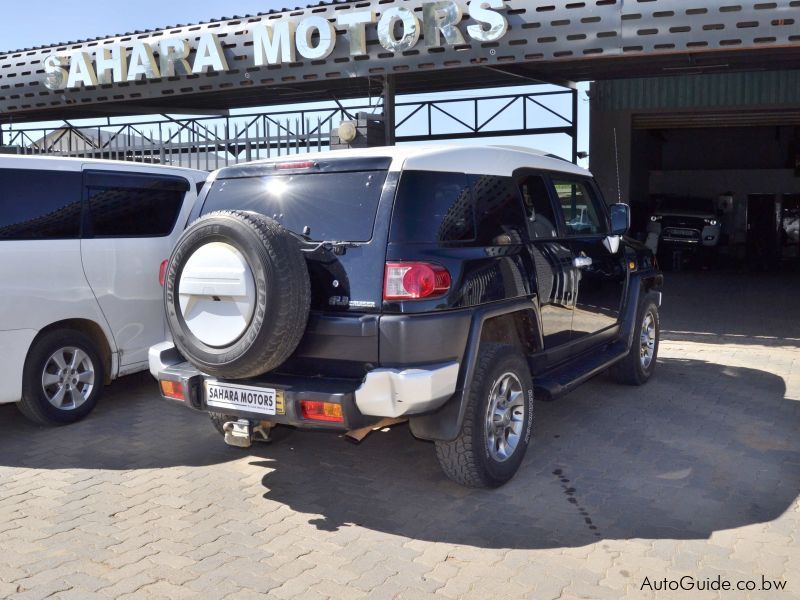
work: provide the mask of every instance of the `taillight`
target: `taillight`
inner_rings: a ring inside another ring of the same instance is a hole
[[[450,290],[451,278],[446,268],[436,264],[421,262],[387,262],[385,270],[384,293],[384,300],[408,300],[432,298],[444,295]]]
[[[328,422],[344,422],[342,406],[338,404],[320,401],[300,400],[302,418]]]
[[[164,260],[160,265],[159,274],[159,282],[162,287],[165,285],[165,281],[168,264],[168,260]]]
[[[178,382],[164,380],[160,380],[160,385],[163,396],[170,399],[181,401],[185,401],[185,396],[182,384]]]

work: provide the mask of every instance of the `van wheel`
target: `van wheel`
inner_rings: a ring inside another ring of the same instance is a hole
[[[61,425],[76,422],[87,416],[95,407],[101,394],[105,379],[104,366],[94,342],[89,336],[75,330],[60,330],[44,334],[35,342],[26,359],[23,374],[23,398],[17,405],[20,411],[29,419],[42,425]]]
[[[463,485],[474,487],[498,487],[506,483],[514,476],[523,460],[532,432],[534,394],[531,375],[527,362],[521,353],[513,346],[489,344],[481,347],[473,378],[461,432],[455,440],[448,442],[437,441],[435,445],[438,460],[445,474],[451,479]]]
[[[660,336],[660,318],[657,304],[651,296],[646,296],[640,306],[632,345],[628,355],[620,362],[611,367],[610,372],[613,379],[619,383],[634,386],[644,385],[651,378],[656,366]]]

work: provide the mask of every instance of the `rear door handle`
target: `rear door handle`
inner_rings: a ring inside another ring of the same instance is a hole
[[[573,258],[573,263],[574,267],[579,268],[585,268],[590,266],[594,263],[591,257],[583,256]]]

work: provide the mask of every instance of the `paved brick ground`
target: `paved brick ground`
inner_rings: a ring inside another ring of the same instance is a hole
[[[722,577],[733,581],[766,578],[787,580],[788,592],[767,594],[753,591],[750,597],[800,598],[800,288],[797,277],[684,274],[669,276],[663,312],[665,332],[657,377],[644,389],[622,388],[601,377],[559,402],[538,405],[535,445],[517,479],[496,492],[466,490],[442,478],[430,444],[415,441],[404,427],[373,435],[357,448],[332,435],[285,431],[277,443],[245,452],[226,448],[203,416],[157,401],[149,376],[137,376],[114,384],[99,410],[83,424],[56,430],[38,429],[20,418],[12,407],[0,407],[0,597],[28,598],[153,597],[312,598],[551,598],[652,596],[640,588],[644,579]]]

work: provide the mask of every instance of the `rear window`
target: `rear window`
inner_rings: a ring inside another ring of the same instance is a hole
[[[85,179],[88,197],[88,208],[90,228],[84,237],[162,237],[171,234],[181,210],[186,193],[189,189],[188,181],[175,177],[99,172],[86,172]]]
[[[210,190],[203,207],[202,214],[220,210],[241,210],[257,212],[273,218],[289,230],[301,234],[306,227],[310,230],[307,236],[316,241],[346,241],[363,242],[371,239],[379,201],[387,171],[360,171],[356,172],[342,172],[268,175],[255,177],[216,180]]]

